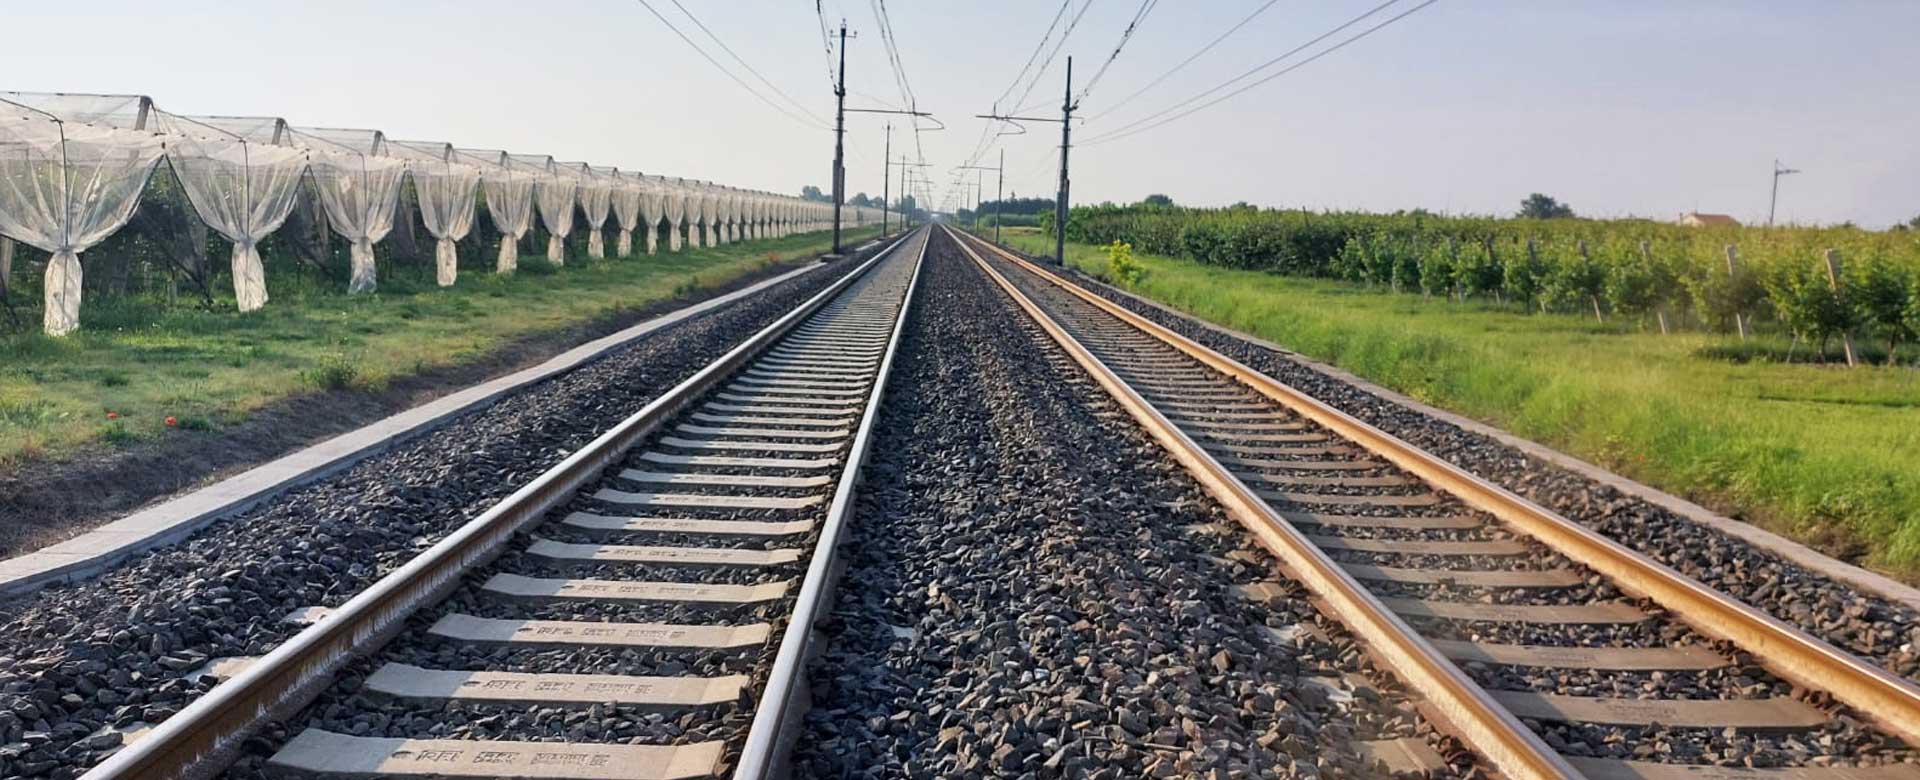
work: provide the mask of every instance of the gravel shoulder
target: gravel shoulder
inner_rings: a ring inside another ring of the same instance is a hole
[[[178,711],[211,682],[190,674],[208,659],[262,654],[299,628],[280,619],[297,607],[337,605],[588,441],[851,269],[849,264],[809,274],[647,336],[598,361],[525,390],[325,480],[286,493],[174,546],[141,555],[88,582],[48,589],[0,606],[0,777],[71,777],[117,749],[113,738],[92,736],[105,726],[156,722]]]
[[[1235,593],[1232,586],[1273,579],[1273,566],[1231,520],[944,238],[930,256],[861,494],[835,610],[824,628],[828,648],[812,667],[813,703],[792,763],[797,777],[1314,777],[1363,771],[1355,741],[1427,735],[1431,730],[1408,702],[1371,674],[1357,645],[1310,609],[1300,589],[1280,582],[1286,597],[1258,605]]]
[[[1364,421],[1580,523],[1852,653],[1868,658],[1911,680],[1920,681],[1920,610],[1810,569],[1732,535],[1478,433],[1371,392],[1300,359],[1144,303],[1079,273],[1067,277],[1077,284],[1252,367]]]

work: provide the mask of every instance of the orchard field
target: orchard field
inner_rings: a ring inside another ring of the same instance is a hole
[[[1920,231],[1871,232],[1852,228],[1692,228],[1643,220],[1509,219],[1444,217],[1423,213],[1377,214],[1104,205],[1073,210],[1069,220],[1069,238],[1089,243],[1125,242],[1138,251],[1223,267],[1347,281],[1378,289],[1457,301],[1487,301],[1525,311],[1577,313],[1603,323],[1615,319],[1668,331],[1686,329],[1735,334],[1741,341],[1758,330],[1786,335],[1787,346],[1775,359],[1845,359],[1844,342],[1851,336],[1859,360],[1915,362],[1920,353],[1907,350],[1920,330]]]

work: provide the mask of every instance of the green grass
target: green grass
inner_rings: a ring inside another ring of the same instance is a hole
[[[1910,368],[1816,366],[1776,362],[1765,355],[1784,353],[1786,343],[1742,350],[1731,337],[1694,333],[1663,336],[1633,323],[1600,324],[1575,316],[1525,314],[1492,304],[1456,303],[1366,290],[1356,285],[1224,269],[1161,256],[1135,254],[1147,273],[1133,291],[1215,323],[1260,336],[1428,403],[1479,419],[1831,551],[1861,552],[1864,563],[1920,582],[1920,371]],[[1089,274],[1105,275],[1107,262],[1102,248],[1069,244],[1068,261]],[[1026,228],[1007,232],[1006,241],[1027,252],[1052,253],[1050,240]]]
[[[262,311],[241,315],[228,306],[210,310],[188,305],[169,307],[145,300],[86,303],[81,330],[65,338],[50,338],[34,332],[0,336],[0,468],[36,458],[60,458],[93,444],[123,446],[154,437],[219,429],[278,399],[321,390],[378,391],[394,378],[477,360],[511,340],[723,284],[767,265],[772,258],[798,258],[826,251],[831,238],[819,233],[672,253],[597,261],[572,257],[563,269],[523,256],[519,273],[507,277],[464,268],[456,286],[442,289],[430,277],[383,270],[378,294],[348,297],[331,285],[293,275],[268,278],[270,301]],[[870,229],[852,232],[853,239],[876,234]]]

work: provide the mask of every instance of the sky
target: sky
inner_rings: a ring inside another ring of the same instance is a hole
[[[1285,207],[1510,214],[1529,192],[1552,194],[1584,216],[1673,218],[1690,209],[1765,221],[1774,159],[1802,172],[1781,179],[1778,220],[1882,227],[1920,215],[1919,3],[1912,0],[1643,0],[1565,1],[1441,0],[1352,44],[1210,108],[1124,138],[1102,139],[1302,45],[1384,0],[1168,0],[1154,4],[1078,111],[1071,157],[1074,202],[1129,202],[1157,192],[1194,206],[1246,202]],[[848,113],[848,191],[880,194],[886,123],[893,123],[892,155],[925,162],[917,189],[943,207],[961,203],[960,176],[994,194],[996,172],[954,171],[984,147],[976,163],[994,167],[1004,148],[1007,194],[1051,195],[1057,184],[1058,123],[1027,123],[1027,135],[992,137],[996,124],[973,117],[995,108],[1058,117],[1067,55],[1073,56],[1076,92],[1111,54],[1142,0],[1070,0],[1058,29],[1040,46],[1061,5],[1051,0],[895,0],[885,6],[907,87],[897,80],[871,0],[795,0],[551,0],[543,3],[328,0],[236,9],[227,2],[101,0],[84,4],[20,3],[4,12],[13,35],[0,51],[1,90],[142,93],[175,114],[280,115],[296,125],[378,128],[397,139],[446,141],[789,193],[831,183],[833,97],[821,25],[847,22],[848,107],[903,108],[909,99],[934,120]],[[1422,1],[1403,0],[1261,74],[1272,73]],[[1264,6],[1238,33],[1143,93],[1149,83]],[[1015,81],[1037,48],[1046,70]],[[701,47],[683,42],[648,6]]]

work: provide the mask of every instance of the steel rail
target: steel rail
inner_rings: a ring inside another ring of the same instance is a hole
[[[1839,648],[1735,598],[1715,590],[1635,550],[1488,481],[1113,302],[1062,279],[1026,259],[983,241],[997,254],[1337,434],[1391,461],[1394,465],[1496,517],[1560,553],[1604,575],[1627,592],[1653,600],[1684,623],[1706,635],[1731,642],[1757,658],[1763,667],[1787,681],[1810,689],[1826,691],[1882,728],[1910,741],[1920,741],[1920,686]]]
[[[733,777],[737,780],[769,780],[785,776],[787,748],[793,737],[793,717],[800,696],[810,695],[805,685],[804,667],[810,656],[816,616],[824,609],[838,576],[836,564],[839,541],[853,511],[853,500],[869,450],[880,407],[924,264],[924,257],[932,237],[930,228],[924,228],[913,274],[891,332],[824,523],[751,724]]]
[[[956,244],[1131,415],[1299,580],[1323,600],[1335,617],[1366,642],[1369,651],[1423,698],[1422,709],[1478,751],[1510,780],[1568,780],[1582,775],[1378,599],[1139,394],[957,235]]]
[[[902,245],[908,233],[790,312],[776,320],[420,554],[353,597],[327,617],[294,635],[231,679],[220,684],[159,725],[153,731],[83,774],[82,780],[202,780],[220,772],[247,736],[269,721],[292,714],[331,684],[333,673],[359,654],[372,650],[399,631],[415,610],[437,602],[460,583],[462,575],[496,556],[515,532],[539,519],[625,455],[626,451],[854,283]]]

